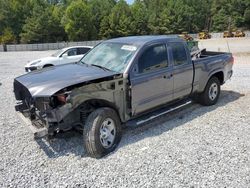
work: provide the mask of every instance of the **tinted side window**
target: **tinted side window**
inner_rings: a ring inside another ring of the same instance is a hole
[[[77,55],[81,55],[86,53],[91,49],[89,48],[78,48],[77,53]]]
[[[169,45],[172,49],[173,58],[174,64],[174,66],[177,66],[182,65],[188,63],[188,60],[185,48],[183,44],[181,43],[169,43]]]
[[[163,67],[167,67],[168,65],[168,59],[167,52],[165,44],[158,44],[160,45],[156,45],[152,46],[145,50],[139,59],[138,64],[139,69],[139,73],[147,72],[153,70],[159,69]]]
[[[77,55],[77,50],[75,49],[71,49],[67,51],[68,56],[73,56]]]

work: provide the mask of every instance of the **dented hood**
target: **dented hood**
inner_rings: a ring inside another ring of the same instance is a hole
[[[116,72],[109,71],[96,67],[77,63],[79,64],[68,64],[59,66],[51,67],[37,71],[32,72],[15,78],[14,83],[14,91],[16,95],[20,90],[20,84],[25,87],[26,90],[28,90],[32,97],[38,97],[43,96],[45,97],[50,96],[63,89],[69,86],[93,80],[110,76],[117,74]]]

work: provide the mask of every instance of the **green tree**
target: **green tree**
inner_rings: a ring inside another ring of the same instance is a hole
[[[65,35],[64,29],[60,22],[61,20],[62,14],[60,13],[61,9],[60,7],[56,6],[48,6],[48,4],[36,4],[33,9],[32,15],[26,19],[26,21],[23,27],[22,33],[20,34],[22,43],[27,43],[48,42],[55,42],[64,40],[66,37],[66,33]]]
[[[144,2],[146,3],[149,15],[148,25],[150,34],[162,34],[165,32],[161,30],[162,23],[166,21],[166,20],[163,21],[161,17],[162,15],[164,18],[167,16],[163,15],[164,8],[167,6],[167,2],[163,0],[156,0],[154,1],[148,1]],[[164,15],[166,12],[165,10],[165,12]],[[167,27],[166,25],[165,27]]]
[[[91,11],[91,14],[94,19],[93,20],[94,27],[96,28],[96,36],[93,36],[93,38],[101,38],[101,34],[100,31],[101,27],[101,23],[104,18],[105,17],[109,16],[109,15],[116,3],[114,0],[89,0],[88,3],[90,7]]]
[[[52,42],[64,40],[86,40],[133,35],[158,34],[177,34],[186,31],[193,33],[198,32],[204,29],[210,29],[210,31],[221,32],[228,29],[245,28],[250,28],[250,0],[152,0],[135,0],[132,5],[128,5],[125,0],[0,0],[0,36],[4,36],[12,38],[16,42],[26,42],[30,43],[37,42]]]
[[[199,32],[204,29],[209,30],[209,28],[211,24],[211,6],[212,0],[191,0],[187,1],[186,5],[189,6],[189,16],[190,16],[188,24],[188,29],[187,31],[195,33],[195,32]]]
[[[230,29],[234,29],[240,27],[244,27],[244,15],[245,11],[250,5],[250,1],[248,0],[241,0],[243,1],[235,0],[214,0],[212,4],[212,8],[211,11],[213,16],[212,17],[213,24],[212,25],[212,30],[215,31],[221,31]]]
[[[193,27],[193,21],[194,17],[193,13],[194,11],[193,7],[189,6],[189,4],[187,3],[185,3],[181,0],[176,0],[176,1],[169,3],[169,5],[171,8],[170,14],[171,16],[172,14],[171,19],[170,29],[172,33],[180,33],[185,31],[189,32],[193,32],[194,28]]]
[[[246,9],[245,13],[244,14],[244,19],[245,25],[249,30],[250,28],[250,9]]]
[[[0,43],[3,44],[9,44],[16,43],[16,39],[14,34],[11,28],[7,27],[8,28],[5,28],[2,34],[1,36],[0,34]]]
[[[84,1],[80,0],[75,0],[77,1],[72,1],[72,2],[67,8],[65,13],[65,17],[63,18],[63,22],[65,30],[68,35],[69,40],[77,41],[80,40],[80,41],[93,39],[96,34],[96,30],[93,24],[93,22],[90,8]]]
[[[107,17],[105,17],[101,24],[100,34],[102,38],[119,37],[123,36],[127,36],[131,34],[131,13],[130,8],[127,3],[123,0],[119,0],[115,6],[113,8],[111,14]]]
[[[131,7],[131,34],[136,35],[145,35],[149,33],[148,22],[148,11],[146,7],[145,3],[139,0],[136,0],[132,6]]]
[[[10,10],[10,1],[6,0],[1,0],[0,3],[0,35],[2,35],[4,30],[8,25],[8,18],[9,14],[8,16],[9,11],[7,10]]]
[[[227,14],[225,10],[224,9],[220,9],[217,13],[213,15],[213,21],[212,30],[217,32],[227,30],[228,28],[228,23],[231,22],[231,17],[227,16]]]
[[[109,16],[105,16],[102,20],[100,25],[100,29],[99,34],[100,38],[103,39],[111,38],[113,33],[112,28],[111,30]]]
[[[19,34],[21,33],[23,25],[25,22],[26,18],[30,16],[31,14],[33,4],[33,0],[1,0],[0,3],[0,34],[4,29],[5,28],[11,28],[18,42],[20,39]]]
[[[56,6],[52,6],[51,11],[51,15],[49,21],[49,26],[51,29],[51,30],[50,34],[53,41],[66,41],[67,39],[67,35],[65,31],[64,26],[62,22],[62,19],[64,15],[65,9],[65,7],[61,5],[54,5]]]

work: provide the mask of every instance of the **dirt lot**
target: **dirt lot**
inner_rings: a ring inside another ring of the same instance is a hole
[[[217,105],[209,107],[204,107],[197,104],[193,104],[186,108],[160,118],[139,128],[127,128],[117,150],[105,158],[98,160],[86,157],[82,145],[82,137],[80,133],[70,132],[61,134],[50,143],[45,140],[35,141],[27,126],[16,116],[14,109],[15,100],[12,91],[12,84],[15,77],[24,73],[24,66],[28,60],[32,60],[52,53],[45,50],[45,52],[14,52],[0,53],[0,128],[0,187],[250,187],[250,65],[250,59],[248,54],[236,54],[235,59],[234,74],[232,79],[222,87],[221,97]]]

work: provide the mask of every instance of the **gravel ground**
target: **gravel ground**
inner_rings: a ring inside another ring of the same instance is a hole
[[[52,52],[14,52],[0,53],[0,99],[1,103],[0,114],[0,187],[132,187],[250,187],[250,76],[250,62],[246,63],[236,62],[234,68],[235,73],[232,79],[222,87],[221,97],[217,105],[210,107],[203,107],[197,104],[193,104],[186,108],[160,118],[139,128],[127,128],[117,150],[108,156],[98,160],[86,157],[82,145],[82,138],[79,133],[71,132],[61,134],[50,143],[45,140],[34,141],[32,134],[24,123],[19,120],[14,111],[15,100],[12,91],[13,78],[23,73],[25,63],[29,60],[45,56]]]

